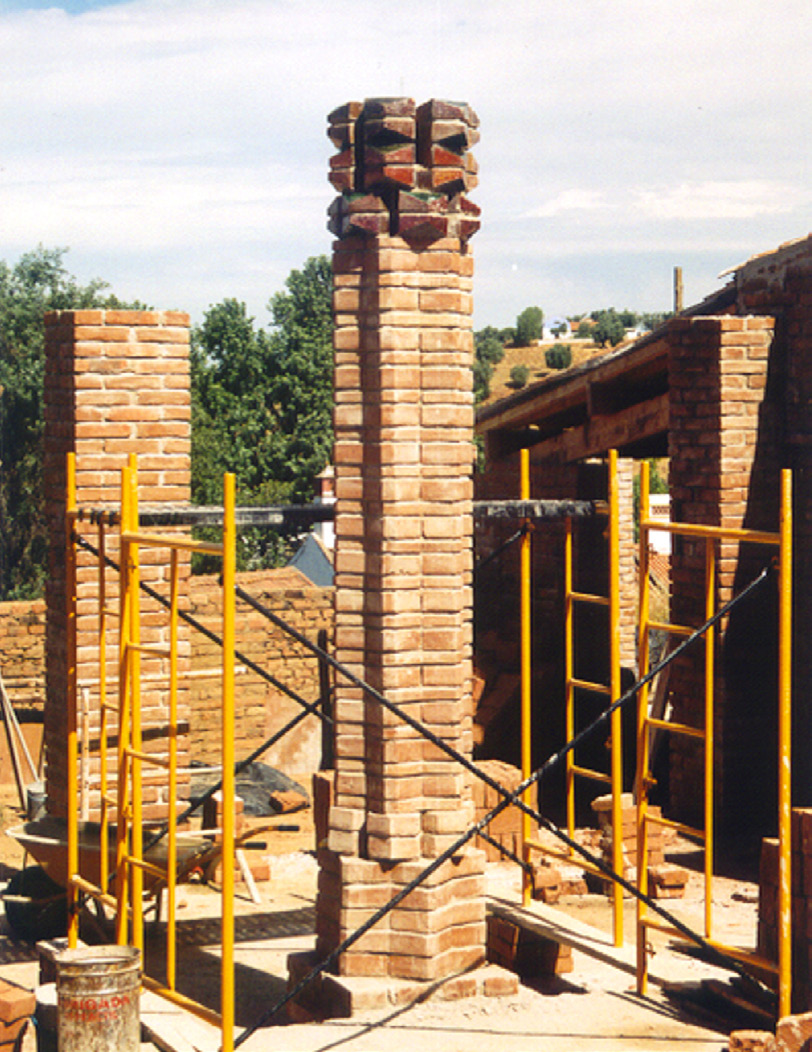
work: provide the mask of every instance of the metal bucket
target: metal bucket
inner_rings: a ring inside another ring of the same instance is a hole
[[[67,950],[56,956],[58,1009],[58,1045],[60,1052],[140,1052],[140,956],[137,948],[124,946],[101,946]]]
[[[41,782],[36,782],[26,786],[26,811],[28,821],[34,821],[45,816],[47,807],[47,796],[44,784]]]

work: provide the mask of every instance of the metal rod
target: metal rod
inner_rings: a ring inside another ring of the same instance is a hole
[[[522,778],[526,779],[532,773],[532,651],[531,598],[531,533],[527,528],[522,536],[520,548],[520,634],[521,720],[521,760]],[[530,465],[529,450],[523,447],[520,451],[520,496],[522,501],[530,502]],[[529,878],[527,871],[522,869],[522,894],[524,906],[529,905],[532,895],[532,882]],[[527,844],[531,835],[531,821],[526,811],[521,814],[523,846]],[[531,802],[527,793],[523,798],[526,805]],[[526,847],[522,853],[526,859]]]

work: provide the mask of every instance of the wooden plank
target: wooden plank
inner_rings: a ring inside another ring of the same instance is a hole
[[[632,975],[636,974],[635,951],[633,946],[614,947],[611,934],[594,928],[544,903],[535,901],[527,907],[519,906],[504,899],[488,896],[486,903],[488,912],[529,931],[540,937],[554,940],[618,968]]]
[[[142,990],[140,1016],[141,1024],[152,1042],[164,1052],[218,1052],[221,1044],[221,1030],[151,991]]]
[[[636,952],[633,944],[617,948],[613,946],[611,933],[602,931],[542,902],[534,901],[527,908],[505,899],[491,895],[485,899],[488,912],[543,937],[551,939],[612,966],[631,975],[636,975]],[[649,980],[660,986],[674,982],[678,969],[675,955],[663,952],[652,959],[649,966]],[[724,978],[730,973],[718,965],[705,962],[708,977]]]

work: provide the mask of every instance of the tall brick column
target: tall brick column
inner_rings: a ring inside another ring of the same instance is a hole
[[[778,477],[774,427],[764,427],[765,397],[774,318],[721,316],[674,319],[669,327],[669,368],[671,396],[669,448],[673,520],[732,528],[778,530]],[[730,833],[768,828],[774,820],[777,710],[775,672],[776,588],[773,580],[720,625],[716,660],[717,788]],[[704,620],[704,539],[675,538],[672,557],[672,621],[696,626]],[[695,788],[702,783],[702,750],[695,742],[675,736],[672,742],[671,804],[682,817],[700,822],[701,799]],[[775,554],[771,548],[728,541],[718,544],[717,606],[723,604],[744,587]],[[704,698],[704,647],[700,645],[674,664],[669,683],[676,721],[702,727]]]
[[[189,316],[175,312],[87,310],[46,314],[45,423],[44,460],[46,509],[50,540],[48,581],[46,588],[47,617],[45,739],[49,811],[64,815],[67,804],[66,767],[66,622],[64,522],[67,452],[77,454],[77,505],[84,510],[119,507],[120,473],[130,453],[138,455],[140,501],[154,503],[189,502],[190,490]],[[97,567],[95,558],[80,548],[78,555],[77,674],[80,703],[87,696],[91,713],[90,736],[92,751],[98,754],[99,670],[98,660]],[[142,656],[142,716],[145,752],[167,754],[168,663],[164,658]],[[168,556],[163,552],[144,550],[140,577],[164,595],[168,595]],[[168,643],[168,619],[152,600],[144,600],[141,636],[143,643]],[[114,616],[107,631],[108,704],[116,705],[118,623]],[[165,781],[165,771],[154,779],[145,767],[145,818],[165,813],[166,805],[156,781]],[[181,624],[179,670],[182,677],[189,660],[188,635]],[[117,574],[106,572],[108,605],[117,609]],[[181,680],[178,701],[182,726],[188,724],[188,691]],[[96,546],[97,530],[87,519],[77,524],[77,532]],[[188,579],[189,557],[179,554],[182,596]],[[106,555],[118,560],[115,531],[110,529]],[[112,716],[110,763],[114,763],[116,726]],[[98,809],[98,778],[91,794],[92,813]],[[188,739],[182,732],[178,742],[181,758]],[[90,776],[98,775],[98,761],[90,765]]]
[[[476,117],[466,105],[432,101],[417,108],[411,99],[378,99],[346,105],[331,115],[329,135],[341,152],[332,162],[331,181],[342,193],[331,208],[335,273],[336,658],[467,757],[472,750],[472,498],[473,430],[471,296],[473,266],[466,242],[478,226],[478,210],[463,194],[476,180],[468,147],[478,139]],[[319,957],[329,952],[454,841],[474,819],[471,789],[466,771],[397,718],[339,677],[336,694],[335,787],[327,847],[322,849],[317,919]],[[441,980],[484,961],[483,853],[465,847],[338,960],[340,975]]]

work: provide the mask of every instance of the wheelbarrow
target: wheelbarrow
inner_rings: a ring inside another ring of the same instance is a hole
[[[48,816],[7,830],[8,835],[15,839],[39,865],[24,869],[12,878],[2,896],[9,925],[15,934],[32,941],[63,934],[66,927],[66,890],[68,883],[67,844],[67,820]],[[223,849],[212,837],[196,832],[179,831],[177,835],[176,881],[181,883],[196,873],[206,880],[220,859]],[[78,871],[84,879],[97,886],[101,884],[101,825],[93,822],[80,822],[78,839],[79,857]],[[167,881],[154,873],[143,871],[144,894],[154,902],[155,919],[159,919],[161,895]],[[146,851],[145,860],[160,869],[166,870],[168,857],[167,837],[163,837]],[[108,874],[114,873],[116,860],[116,828],[112,825],[108,830]],[[252,829],[238,843],[257,833]]]

